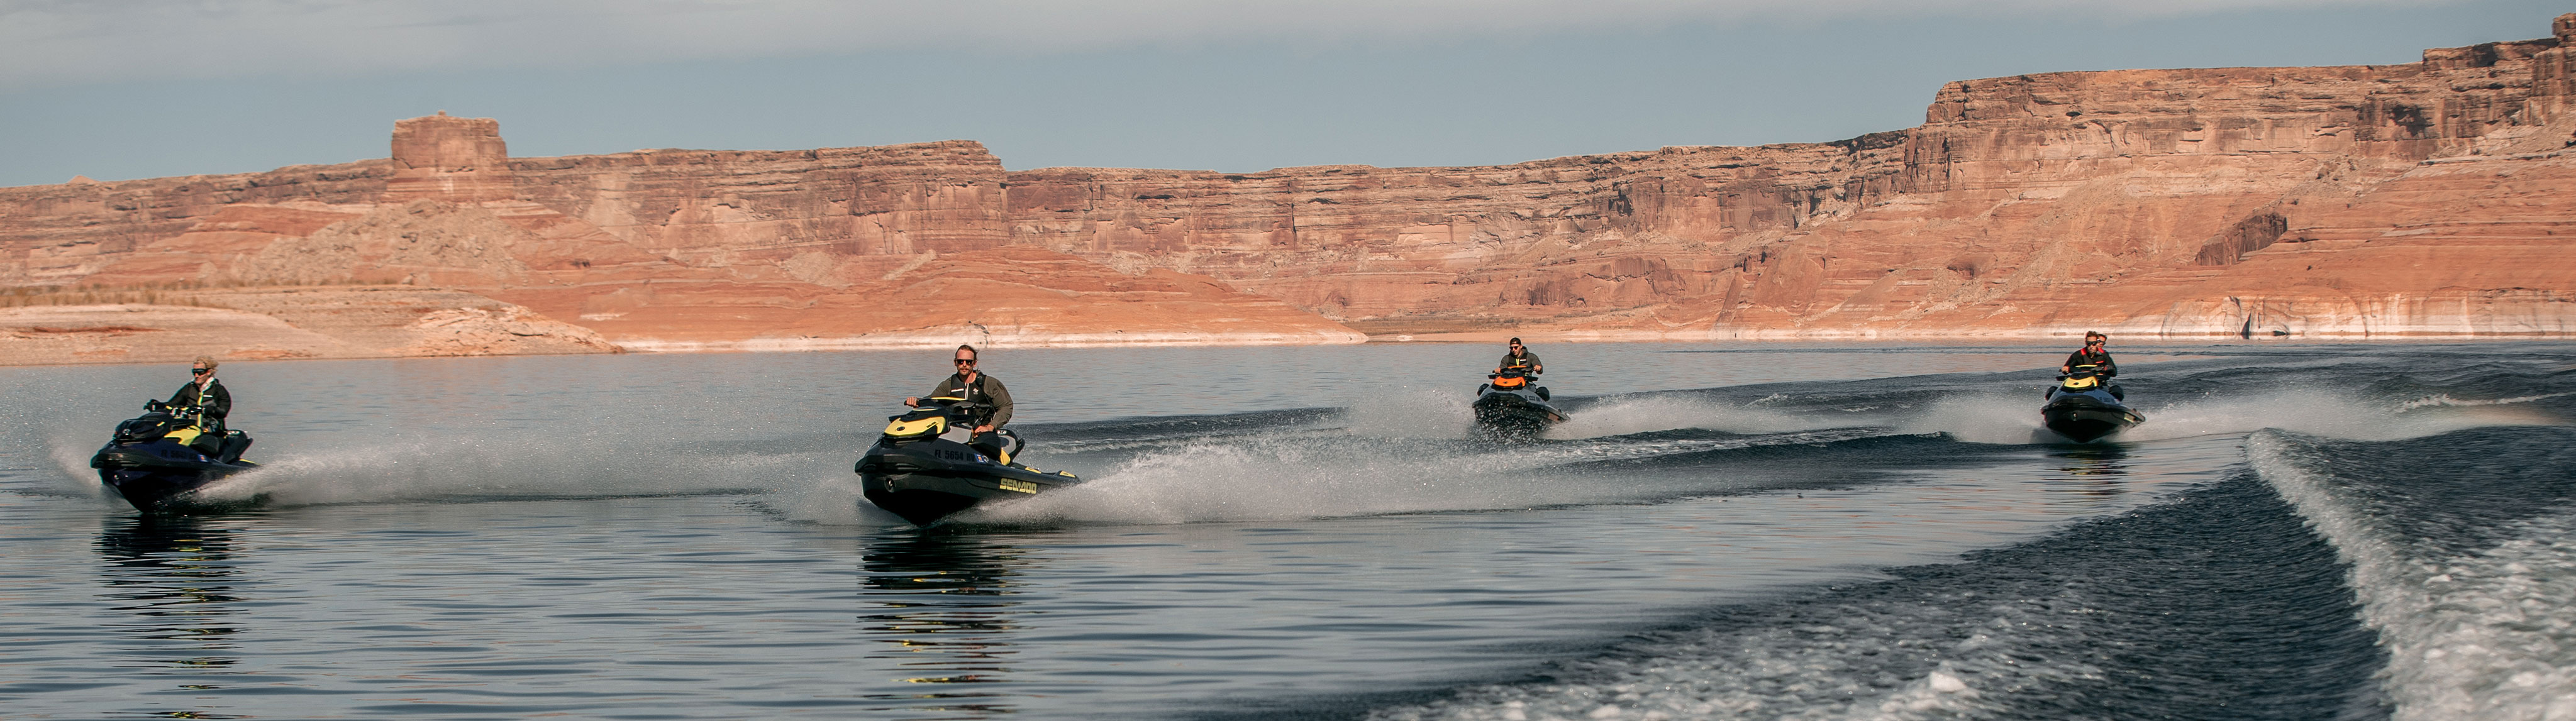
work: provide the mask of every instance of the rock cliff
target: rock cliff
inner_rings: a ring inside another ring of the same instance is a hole
[[[163,292],[151,297],[0,308],[0,366],[80,362],[183,362],[199,355],[246,359],[360,358],[595,353],[620,351],[593,330],[551,320],[520,307],[470,293],[391,286],[322,286],[273,288],[213,288]]]
[[[2150,334],[2503,335],[2575,333],[2576,247],[2560,239],[2576,175],[2576,13],[2540,39],[2427,50],[2422,62],[2387,66],[2141,70],[2041,74],[1951,82],[1938,90],[1921,126],[1825,144],[1689,147],[1460,168],[1302,167],[1251,173],[1085,168],[1008,171],[979,144],[963,141],[801,151],[655,151],[553,158],[509,158],[493,120],[430,116],[397,123],[392,159],[249,174],[0,189],[0,286],[401,282],[471,290],[647,348],[842,347],[974,339],[1008,342],[1312,342],[1371,333],[1512,332],[1600,338],[2035,336],[2099,328]]]

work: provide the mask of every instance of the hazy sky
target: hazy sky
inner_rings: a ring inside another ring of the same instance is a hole
[[[983,140],[1013,169],[1071,165],[1249,170],[1310,164],[1467,165],[1678,145],[1822,141],[1914,125],[1942,81],[2035,72],[2146,67],[2413,63],[2423,48],[2547,36],[2550,19],[2576,3],[2520,0],[1319,0],[1311,2],[1208,0],[0,0],[0,186],[241,171],[382,157],[393,120],[436,112],[499,119],[514,156],[602,153],[644,148],[787,149],[961,139]]]

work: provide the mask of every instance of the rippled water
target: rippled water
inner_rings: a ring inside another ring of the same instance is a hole
[[[1017,397],[1031,462],[1081,472],[1091,483],[917,530],[859,501],[849,465],[899,397],[920,394],[941,372],[941,353],[682,355],[231,364],[222,370],[266,469],[209,491],[267,503],[249,511],[147,521],[98,491],[84,464],[113,422],[185,379],[175,367],[0,369],[0,717],[189,717],[1028,718],[2551,718],[2576,712],[2576,467],[2560,399],[2576,391],[2565,345],[2292,346],[2248,343],[2125,349],[2128,385],[2150,421],[2116,445],[2035,445],[2037,391],[2063,350],[2008,347],[1604,344],[1540,347],[1575,418],[1535,445],[1469,443],[1465,401],[1494,347],[1402,343],[1339,348],[1008,351],[987,358]]]

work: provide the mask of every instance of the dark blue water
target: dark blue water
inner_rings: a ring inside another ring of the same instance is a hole
[[[1032,463],[1082,472],[1092,483],[916,530],[858,501],[848,465],[900,396],[919,394],[940,371],[934,353],[696,355],[233,364],[222,369],[268,469],[211,491],[265,504],[248,511],[146,521],[97,491],[83,463],[112,423],[181,379],[170,367],[18,368],[0,375],[0,717],[867,718],[2556,718],[2576,710],[2576,440],[2559,405],[2576,391],[2565,345],[2202,346],[2129,349],[2127,384],[2150,421],[2110,445],[2032,443],[2051,348],[1606,345],[1543,348],[1575,419],[1535,445],[1468,442],[1465,401],[1490,348],[1428,344],[1296,349],[1037,350],[996,353],[992,370],[1013,385]]]

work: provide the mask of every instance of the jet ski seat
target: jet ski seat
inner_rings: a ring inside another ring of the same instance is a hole
[[[1015,434],[1011,429],[996,429],[991,433],[977,436],[967,444],[971,448],[992,457],[998,462],[1009,465],[1025,446],[1024,441]]]
[[[227,463],[238,463],[243,453],[252,445],[253,441],[247,434],[241,431],[228,431],[222,439],[219,451],[215,456],[221,461]]]

